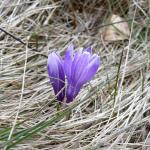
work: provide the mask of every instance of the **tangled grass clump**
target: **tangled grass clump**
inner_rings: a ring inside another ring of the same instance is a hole
[[[149,141],[150,137],[149,127],[150,113],[149,109],[150,101],[150,62],[149,23],[148,25],[149,15],[148,0],[136,2],[132,1],[116,0],[112,1],[94,0],[73,1],[59,0],[34,0],[18,1],[4,0],[0,2],[0,39],[1,44],[0,53],[0,149],[51,149],[56,150],[79,149],[83,150],[96,149],[124,149],[148,149],[150,144]],[[58,103],[51,87],[47,73],[47,55],[57,48],[62,57],[70,41],[79,47],[86,47],[91,46],[95,48],[93,52],[101,56],[102,64],[93,80],[84,86],[74,101],[67,106],[62,106],[62,109],[58,108]],[[106,43],[102,36],[103,27],[108,26],[107,19],[111,14],[117,14],[123,17],[127,20],[131,30],[130,36],[128,40]]]

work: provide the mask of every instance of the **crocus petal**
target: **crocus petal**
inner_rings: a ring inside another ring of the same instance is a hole
[[[74,45],[72,44],[70,44],[67,49],[65,54],[64,63],[64,70],[66,75],[68,79],[69,80],[70,80],[71,74],[71,69],[73,58],[73,53]]]
[[[66,103],[69,103],[73,101],[73,100],[78,94],[80,90],[80,87],[73,87],[72,85],[68,85],[66,92],[66,99],[67,97]]]
[[[88,47],[84,50],[92,54],[93,49],[91,48],[93,47]]]
[[[64,99],[65,93],[65,87],[64,89],[65,83],[65,76],[63,66],[63,62],[60,56],[57,54],[53,52],[54,53],[51,53],[48,57],[47,68],[48,66],[48,72],[50,79],[51,82],[55,93],[56,96],[57,94],[57,99],[61,101]]]
[[[77,83],[77,86],[81,86],[92,79],[96,73],[98,69],[98,68],[100,65],[100,59],[97,55],[93,55],[90,60],[89,64],[86,66],[79,79]]]
[[[84,84],[92,79],[96,73],[100,64],[100,60],[98,56],[95,54],[96,55],[92,55],[88,52],[83,52],[81,55],[81,53],[79,54],[77,53],[72,64],[72,68],[71,73],[72,77],[71,78],[71,82],[69,83],[68,84],[66,92],[67,103],[72,102],[73,100],[78,94],[80,90]]]
[[[68,84],[66,92],[67,103],[71,102],[76,97],[80,90],[82,86],[83,85],[77,85],[79,79],[82,73],[89,62],[90,60],[90,53],[88,52],[80,53],[82,52],[77,52],[75,55],[72,65],[71,72],[71,79],[70,81],[72,82],[68,82]]]
[[[78,53],[76,54],[76,58],[75,56],[73,63],[72,64],[71,76],[72,74],[71,78],[73,85],[74,86],[75,86],[80,76],[85,68],[85,67],[88,63],[90,58],[90,54],[87,52],[82,53],[84,54]]]

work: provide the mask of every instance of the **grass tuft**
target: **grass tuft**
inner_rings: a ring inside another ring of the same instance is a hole
[[[60,0],[38,0],[16,1],[4,0],[0,2],[0,149],[24,150],[29,149],[51,149],[55,150],[70,149],[90,150],[102,149],[121,149],[125,150],[130,149],[148,149],[150,145],[149,139],[150,101],[150,46],[149,21],[150,17],[149,10],[150,3],[148,0],[142,1],[114,0],[110,1],[96,0],[75,0],[70,1]],[[55,49],[63,56],[67,47],[70,42],[74,43],[76,47],[87,47],[91,45],[96,53],[100,56],[102,63],[94,79],[83,88],[73,103],[68,106],[59,107],[54,95],[47,73],[46,63],[48,54]],[[102,33],[103,28],[110,25],[106,21],[111,14],[116,14],[125,19],[128,23],[131,30],[131,34],[128,40],[106,43],[102,37]]]

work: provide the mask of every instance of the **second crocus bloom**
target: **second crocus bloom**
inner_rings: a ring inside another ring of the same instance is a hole
[[[63,101],[66,96],[66,102],[69,103],[73,101],[74,99],[78,94],[83,85],[92,79],[96,73],[100,64],[100,59],[98,55],[94,54],[92,54],[92,50],[90,47],[82,51],[80,50],[74,53],[74,49],[73,45],[71,45],[67,48],[66,53],[64,58],[64,62],[62,59],[58,54],[54,53],[50,54],[48,58],[48,71],[50,79],[51,82],[55,93],[59,101]],[[53,80],[51,79],[53,76],[57,76],[57,80]],[[60,81],[64,80],[65,85],[61,82]],[[64,86],[64,90],[62,90],[62,86]],[[65,76],[67,81],[66,83],[65,81]],[[55,61],[52,59],[56,59]],[[65,94],[65,96],[61,96]],[[55,54],[56,56],[53,55]],[[58,96],[57,94],[58,92]]]

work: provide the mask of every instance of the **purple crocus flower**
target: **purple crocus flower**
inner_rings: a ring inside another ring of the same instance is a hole
[[[53,53],[49,55],[48,60],[48,71],[50,78],[50,82],[51,80],[52,84],[55,94],[58,94],[57,99],[61,101],[63,101],[63,100],[66,95],[66,102],[68,103],[73,101],[73,100],[78,94],[83,85],[92,79],[96,73],[100,64],[100,60],[98,55],[94,54],[92,54],[92,48],[90,47],[86,48],[83,52],[80,50],[75,53],[73,52],[74,50],[74,48],[72,44],[67,48],[67,50],[65,55],[64,62],[59,55],[53,52]],[[67,80],[66,84],[66,87],[64,87],[65,85],[65,76]],[[63,91],[62,89],[63,87]]]

